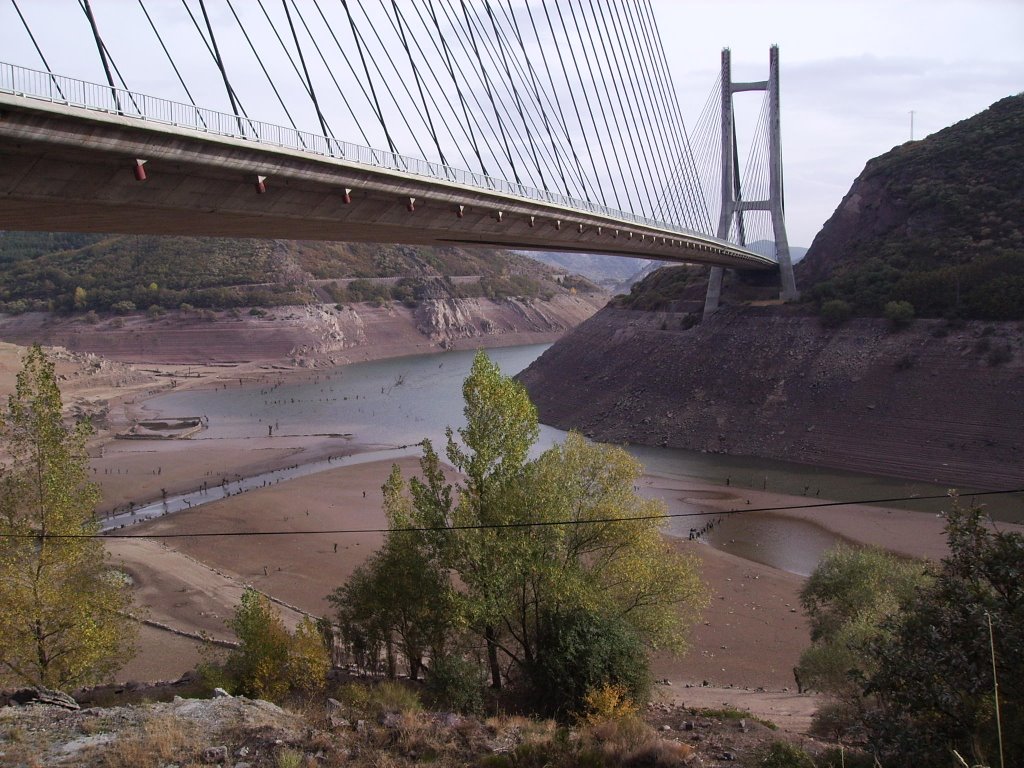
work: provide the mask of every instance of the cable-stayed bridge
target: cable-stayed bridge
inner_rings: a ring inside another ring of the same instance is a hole
[[[0,228],[474,245],[616,254],[751,269],[776,269],[777,253],[757,253],[744,246],[752,212],[770,207],[743,201],[735,163],[724,163],[726,140],[706,142],[713,133],[699,120],[694,142],[686,131],[650,1],[536,0],[295,0],[67,1],[53,5],[0,0],[5,59],[16,53],[17,63],[0,63]],[[778,112],[776,68],[764,87]],[[751,157],[770,141],[754,140]],[[725,210],[738,224],[723,225]]]

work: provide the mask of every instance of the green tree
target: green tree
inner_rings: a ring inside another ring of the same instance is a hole
[[[874,669],[873,656],[867,645],[880,637],[884,620],[899,613],[928,580],[925,564],[899,558],[878,548],[839,545],[826,552],[801,591],[800,600],[810,623],[812,645],[801,655],[798,672],[803,686],[847,697],[859,698],[861,678]]]
[[[299,624],[294,633],[289,633],[278,611],[265,595],[251,588],[246,588],[232,618],[227,623],[239,639],[239,647],[230,653],[223,668],[233,692],[250,697],[279,701],[291,690],[312,691],[324,686],[330,666],[330,656],[321,630],[313,620],[306,617]]]
[[[904,301],[890,301],[885,304],[883,312],[886,319],[890,322],[891,326],[895,331],[906,327],[913,321],[915,314],[914,306],[910,302]]]
[[[537,413],[523,385],[504,375],[483,351],[478,351],[463,387],[465,426],[457,431],[463,445],[457,442],[450,427],[447,431],[447,456],[453,467],[466,478],[450,521],[458,526],[492,525],[510,522],[509,494],[523,473],[529,450],[539,436]],[[504,531],[481,529],[450,537],[442,547],[440,561],[447,561],[458,573],[468,590],[470,618],[482,627],[487,646],[489,670],[494,688],[502,687],[499,659],[499,626],[507,585],[502,577],[509,573],[503,564],[515,567],[517,559],[506,559],[508,537]],[[436,482],[437,466],[431,470]]]
[[[556,667],[575,678],[573,654],[595,635],[615,631],[625,639],[611,645],[624,649],[634,637],[639,648],[682,648],[687,625],[695,616],[704,594],[693,560],[673,551],[659,531],[659,516],[665,512],[661,502],[642,499],[633,492],[642,467],[623,450],[591,444],[575,433],[533,462],[527,459],[538,433],[536,412],[520,384],[503,376],[485,354],[479,352],[464,386],[467,424],[459,433],[461,445],[449,429],[447,456],[463,478],[454,486],[446,480],[438,455],[425,440],[420,477],[410,479],[408,496],[402,493],[401,475],[395,470],[384,493],[392,527],[413,528],[427,559],[450,578],[453,626],[465,627],[481,637],[487,652],[487,665],[494,688],[502,685],[502,658],[521,682],[537,683]],[[636,676],[626,670],[610,671],[626,654],[593,655],[593,667],[580,679],[589,682],[619,683]],[[561,618],[572,616],[580,632],[564,634],[555,631]]]
[[[822,325],[826,327],[836,327],[840,326],[850,318],[852,313],[852,309],[849,303],[841,299],[832,299],[822,303],[819,312]]]
[[[87,305],[87,293],[85,289],[79,286],[74,289],[73,298],[73,309],[80,311],[85,309]]]
[[[954,764],[952,753],[955,749],[972,764],[997,765],[1000,761],[992,663],[997,671],[1003,747],[1002,764],[1024,765],[1024,534],[993,530],[978,508],[963,510],[957,507],[948,515],[947,534],[950,554],[945,558],[933,583],[917,595],[903,614],[893,618],[872,648],[877,664],[864,689],[878,701],[878,709],[868,717],[869,737],[884,763],[936,767]]]
[[[85,442],[92,429],[84,422],[69,428],[62,422],[62,402],[52,363],[38,345],[27,350],[15,389],[0,420],[0,442],[8,458],[0,477],[0,663],[6,678],[44,687],[65,688],[101,681],[132,656],[135,624],[126,614],[132,601],[129,585],[120,573],[108,567],[93,510],[100,497],[97,487],[88,481]]]
[[[402,495],[402,477],[396,465],[383,489],[390,529],[382,548],[354,572],[350,580],[327,598],[335,605],[342,635],[365,664],[385,650],[388,663],[387,675],[393,679],[397,672],[393,659],[396,645],[404,657],[411,680],[417,680],[427,654],[437,659],[443,652],[446,636],[451,626],[450,585],[447,576],[432,559],[421,538],[414,533],[396,530],[408,526],[408,499]]]
[[[228,656],[226,670],[233,683],[234,692],[255,698],[278,700],[287,692],[289,686],[286,674],[289,652],[289,634],[279,613],[264,594],[246,587],[232,617],[227,624],[236,633],[240,646]]]
[[[331,666],[331,660],[321,627],[312,618],[305,616],[299,623],[290,639],[286,677],[292,689],[302,691],[314,691],[320,689],[325,685]]]

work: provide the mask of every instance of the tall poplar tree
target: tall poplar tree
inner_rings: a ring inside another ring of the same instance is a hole
[[[94,510],[100,495],[96,485],[88,481],[85,442],[92,429],[86,422],[68,428],[62,420],[62,402],[52,363],[37,344],[28,350],[6,411],[0,415],[0,641],[0,678],[50,688],[69,688],[102,680],[132,656],[135,624],[125,615],[131,601],[130,587],[122,575],[108,567]]]
[[[499,688],[508,671],[518,680],[532,680],[535,705],[564,714],[577,706],[587,690],[604,682],[627,683],[637,697],[647,676],[645,651],[653,648],[684,649],[686,630],[707,600],[694,558],[679,554],[661,534],[662,504],[634,493],[643,467],[620,448],[590,444],[576,433],[531,462],[528,455],[539,435],[537,413],[522,385],[502,373],[483,351],[478,353],[463,387],[466,425],[456,432],[449,428],[446,455],[459,477],[454,485],[448,482],[439,456],[426,440],[418,477],[410,478],[408,497],[402,493],[403,481],[397,467],[385,487],[385,504],[393,537],[400,533],[408,550],[420,552],[424,573],[439,569],[451,585],[445,608],[451,612],[449,631],[461,625],[484,641],[492,687]],[[382,590],[357,603],[371,616],[390,615],[407,599],[417,611],[426,608],[422,597]],[[573,687],[571,695],[560,696],[552,687]]]

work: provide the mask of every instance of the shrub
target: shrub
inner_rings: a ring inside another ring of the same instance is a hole
[[[815,768],[815,763],[808,753],[796,746],[784,741],[775,741],[754,751],[755,760],[752,764],[764,768]]]
[[[819,314],[822,325],[826,327],[838,327],[847,321],[852,316],[852,310],[850,305],[846,301],[839,299],[833,299],[822,303]]]
[[[592,725],[603,720],[637,716],[638,708],[635,702],[631,699],[627,690],[624,685],[605,683],[597,688],[589,690],[584,698],[585,711],[583,717],[584,721]]]
[[[278,700],[287,692],[288,686],[285,671],[288,660],[289,636],[281,618],[266,596],[248,587],[244,592],[233,617],[228,623],[237,636],[240,643],[239,648],[228,656],[226,669],[233,682],[233,692],[254,698]]]
[[[922,567],[875,548],[853,548],[840,545],[826,552],[801,591],[801,602],[810,624],[812,645],[802,653],[798,669],[802,686],[856,699],[860,698],[859,689],[851,675],[851,671],[866,672],[874,669],[874,658],[864,645],[881,634],[880,623],[886,618],[899,612],[926,581]]]
[[[323,632],[312,619],[307,616],[302,619],[290,639],[288,661],[286,673],[290,687],[302,691],[313,691],[324,687],[331,665]]]
[[[628,716],[615,719],[606,719],[585,729],[581,735],[581,744],[579,752],[575,759],[563,761],[565,765],[604,767],[613,766],[655,768],[684,765],[694,750],[688,745],[662,739],[651,727],[638,717]],[[550,761],[540,765],[551,765]]]
[[[233,617],[228,623],[239,639],[240,646],[229,654],[223,670],[232,691],[247,696],[278,701],[291,690],[311,691],[323,686],[330,667],[329,655],[320,631],[311,619],[305,617],[292,635],[288,632],[279,614],[266,596],[247,587]]]
[[[128,314],[136,310],[136,306],[133,301],[124,300],[115,303],[111,305],[111,310],[119,314]]]
[[[812,732],[820,736],[835,740],[840,739],[856,730],[863,731],[860,725],[863,707],[857,706],[857,702],[844,698],[823,702],[815,712],[812,719]]]
[[[885,304],[883,312],[884,316],[890,323],[893,330],[898,330],[909,326],[913,320],[915,315],[915,311],[913,306],[910,302],[904,301],[890,301]]]
[[[427,677],[427,690],[433,700],[435,707],[450,710],[464,714],[482,714],[484,707],[484,682],[479,665],[475,662],[456,655],[448,655],[432,661]]]
[[[350,683],[342,687],[338,692],[338,699],[355,714],[365,717],[377,718],[387,713],[409,714],[422,711],[422,704],[416,691],[408,685],[389,680],[372,685]]]
[[[871,646],[875,668],[865,688],[881,706],[867,718],[869,738],[885,765],[949,766],[951,749],[956,749],[972,764],[992,764],[1000,749],[993,705],[993,654],[997,663],[1001,714],[1002,746],[1006,765],[1024,765],[1024,706],[1019,692],[1024,690],[1024,534],[992,530],[979,509],[962,510],[956,505],[948,514],[947,535],[949,551],[933,583],[918,591],[903,613],[887,623],[887,631]]]
[[[826,749],[816,756],[815,763],[818,768],[877,768],[878,764],[873,755],[857,749],[847,749],[842,746],[834,746]]]
[[[617,685],[634,701],[645,701],[649,687],[649,674],[645,649],[634,631],[619,617],[599,614],[582,608],[546,614],[542,620],[542,629],[538,637],[537,660],[529,671],[529,686],[532,699],[538,711],[561,717],[584,710],[588,693],[609,685]]]
[[[100,762],[101,768],[157,768],[173,763],[189,763],[195,757],[196,729],[192,724],[169,716],[150,719],[134,729],[121,732],[114,743],[106,749]]]

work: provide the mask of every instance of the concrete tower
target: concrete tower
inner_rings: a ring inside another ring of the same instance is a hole
[[[731,76],[731,61],[729,49],[723,49],[721,57],[721,211],[716,237],[727,240],[735,219],[739,245],[746,245],[743,211],[764,210],[770,214],[774,236],[781,283],[780,298],[785,301],[798,299],[785,225],[781,149],[778,46],[771,46],[770,51],[768,80],[745,82],[733,82]],[[732,94],[746,91],[766,91],[768,96],[769,196],[768,200],[745,200],[741,189]],[[704,312],[705,318],[718,309],[724,272],[723,267],[712,267],[710,273]]]

